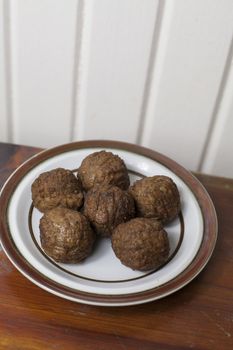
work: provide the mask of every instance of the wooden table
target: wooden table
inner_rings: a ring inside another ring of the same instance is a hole
[[[2,251],[0,251],[0,349],[95,349],[154,349],[233,349],[233,191],[233,180],[214,177],[198,174],[197,176],[207,189],[215,205],[219,222],[219,235],[214,253],[208,264],[195,280],[179,291],[163,299],[142,305],[126,307],[97,307],[76,303],[59,298],[41,289],[22,276],[13,266]],[[2,185],[12,171],[30,156],[36,153],[39,149],[27,147],[0,143],[0,185]]]

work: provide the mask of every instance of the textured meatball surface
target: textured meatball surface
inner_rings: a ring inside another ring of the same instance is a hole
[[[157,175],[159,176],[147,177],[137,181],[130,187],[129,191],[132,195],[135,201],[136,206],[137,216],[151,218],[156,218],[164,223],[166,223],[174,219],[179,213],[181,208],[179,191],[176,185],[171,178],[165,176],[161,176]]]
[[[107,151],[98,151],[100,152],[95,152],[87,156],[82,162],[79,168],[78,173],[84,188],[87,191],[96,185],[101,184],[109,184],[118,186],[124,190],[129,187],[129,177],[127,169],[123,160],[119,156]]]
[[[58,262],[67,263],[77,263],[89,256],[92,250],[95,239],[95,235],[88,221],[85,216],[78,212],[70,209],[58,207],[46,212],[40,220],[40,238],[42,247],[46,253],[48,255]]]
[[[73,209],[79,209],[83,202],[83,197],[82,186],[80,180],[69,170],[61,168],[58,168],[41,174],[36,178],[31,187],[32,197],[33,203],[36,208],[42,212],[53,208],[58,206],[61,207],[65,207]]]
[[[120,259],[121,263],[129,267],[134,270],[139,270],[144,271],[157,268],[167,261],[169,254],[169,242],[167,234],[163,228],[161,223],[155,219],[143,218],[135,218],[127,222],[119,225],[118,225],[113,232],[112,237],[112,247],[117,257]]]
[[[118,225],[129,220],[135,216],[135,210],[134,199],[128,192],[123,190],[116,186],[106,185],[100,185],[92,188],[87,194],[85,199],[84,208],[84,215],[88,218],[95,230],[100,236],[104,236],[108,237],[111,236],[113,229]]]

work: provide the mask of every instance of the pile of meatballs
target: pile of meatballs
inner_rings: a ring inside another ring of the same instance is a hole
[[[134,270],[144,271],[158,268],[167,261],[170,249],[168,235],[163,226],[178,216],[181,208],[179,191],[172,179],[166,176],[158,175],[143,178],[136,181],[131,185],[127,168],[124,162],[118,155],[102,150],[91,154],[84,158],[76,174],[70,170],[62,168],[57,168],[39,175],[32,184],[31,188],[33,205],[43,214],[39,223],[41,245],[46,254],[58,262],[65,263],[78,263],[88,257],[93,251],[95,242],[98,237],[108,237],[111,241],[112,248],[117,258],[126,266]]]

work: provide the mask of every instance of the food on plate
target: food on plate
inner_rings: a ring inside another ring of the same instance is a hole
[[[129,178],[128,172],[125,164],[123,160],[119,156],[107,151],[102,150],[97,152],[92,153],[85,158],[83,160],[78,170],[78,174],[81,180],[83,187],[86,191],[90,190],[94,185],[101,184],[109,184],[117,186],[124,190],[128,188],[130,183]]]
[[[169,254],[169,242],[167,234],[163,227],[161,222],[150,218],[135,218],[127,222],[119,225],[114,229],[111,239],[112,239],[112,247],[116,256],[120,259],[121,263],[129,267],[134,270],[139,270],[144,271],[158,268],[167,261]]]
[[[40,235],[41,245],[46,254],[58,262],[67,263],[78,263],[91,254],[97,236],[111,238],[112,248],[115,254],[123,264],[134,270],[145,271],[158,268],[168,260],[169,252],[169,241],[167,231],[162,227],[177,217],[181,209],[181,203],[178,188],[170,177],[162,175],[157,175],[146,177],[136,181],[130,186],[129,174],[123,159],[109,151],[102,150],[90,154],[83,159],[76,175],[70,170],[58,168],[42,173],[34,181],[31,186],[33,205],[44,214],[40,220]]]
[[[32,197],[33,203],[36,208],[42,212],[44,212],[55,207],[66,207],[72,209],[78,209],[82,206],[83,202],[83,195],[82,186],[80,180],[69,170],[61,168],[57,168],[50,171],[45,172],[39,175],[39,177],[35,179],[31,187]]]
[[[86,217],[79,212],[65,208],[57,207],[45,212],[40,221],[40,235],[41,245],[47,255],[53,258],[55,261],[65,263],[76,263],[81,261],[90,255],[95,241],[95,235]]]
[[[135,216],[135,210],[134,199],[128,192],[123,190],[116,186],[106,185],[105,184],[93,187],[87,194],[85,199],[84,208],[84,215],[87,217],[97,233],[101,236],[111,236],[113,229],[118,225],[129,220]]]
[[[147,177],[137,181],[129,188],[129,191],[132,195],[135,201],[137,214],[140,217],[155,218],[162,221],[164,224],[169,222],[175,218],[179,213],[181,208],[180,197],[178,189],[176,185],[171,178],[166,176],[158,175],[157,176]]]

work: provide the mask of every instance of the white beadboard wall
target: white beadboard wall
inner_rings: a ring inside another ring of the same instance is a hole
[[[227,11],[227,6],[222,5],[228,1],[208,0],[201,1],[185,0],[165,2],[160,28],[160,34],[155,53],[150,93],[145,117],[144,130],[142,136],[142,143],[153,148],[160,150],[173,158],[179,153],[179,161],[191,168],[198,169],[208,131],[212,121],[214,108],[225,66],[232,36],[233,24],[233,5],[231,11]],[[173,147],[169,144],[172,138]]]
[[[233,0],[227,0],[88,0],[0,0],[0,141],[47,147],[76,140],[93,139],[114,139],[141,144],[163,153],[179,162],[189,169],[233,178],[233,137]]]

